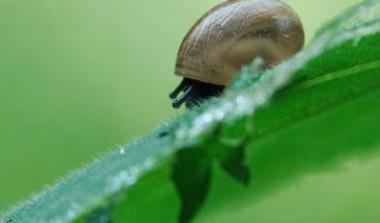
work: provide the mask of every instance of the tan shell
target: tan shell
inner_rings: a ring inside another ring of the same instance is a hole
[[[209,11],[195,23],[184,39],[178,53],[175,72],[177,75],[209,83],[220,85],[228,85],[241,68],[242,65],[246,65],[252,62],[255,58],[260,57],[265,61],[264,65],[266,68],[277,64],[293,55],[303,47],[304,41],[304,32],[300,19],[290,7],[281,1],[273,0],[231,0],[217,6]]]

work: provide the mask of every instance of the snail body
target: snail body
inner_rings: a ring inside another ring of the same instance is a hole
[[[184,78],[180,85],[170,95],[173,100],[173,106],[178,107],[185,102],[190,107],[202,99],[220,94],[223,90],[234,78],[243,65],[249,64],[256,58],[260,57],[264,60],[263,68],[269,68],[292,56],[302,48],[304,43],[304,33],[301,21],[294,11],[286,4],[277,0],[230,0],[215,7],[209,11],[196,22],[184,38],[178,52],[175,70],[175,74]]]

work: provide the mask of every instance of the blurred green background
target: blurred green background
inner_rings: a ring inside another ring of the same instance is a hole
[[[194,21],[207,10],[221,1],[215,0],[162,1],[120,0],[85,0],[81,1],[67,0],[63,1],[49,0],[34,1],[18,0],[0,0],[0,211],[42,189],[47,184],[52,183],[72,170],[80,167],[102,154],[139,136],[149,133],[157,124],[171,116],[182,113],[172,109],[167,94],[180,80],[173,75],[176,52],[183,37]],[[319,26],[345,8],[360,1],[358,0],[288,0],[303,20],[308,41]]]

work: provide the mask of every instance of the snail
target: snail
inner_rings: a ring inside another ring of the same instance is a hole
[[[277,0],[229,0],[216,6],[200,18],[192,27],[183,40],[178,52],[175,69],[175,75],[183,77],[182,81],[175,90],[170,93],[173,107],[178,108],[184,103],[190,108],[207,98],[216,96],[221,94],[226,86],[232,81],[242,66],[249,64],[256,58],[260,57],[263,61],[262,69],[269,68],[296,54],[304,45],[304,33],[301,21],[296,13],[284,2]]]

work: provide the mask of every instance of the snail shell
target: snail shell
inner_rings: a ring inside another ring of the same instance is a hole
[[[292,9],[286,4],[280,1],[274,0],[230,0],[213,8],[197,21],[186,35],[181,45],[178,53],[175,71],[176,75],[216,85],[228,85],[244,64],[245,65],[251,63],[255,58],[260,57],[264,60],[264,68],[271,67],[292,56],[302,48],[304,43],[304,32],[300,19]]]

